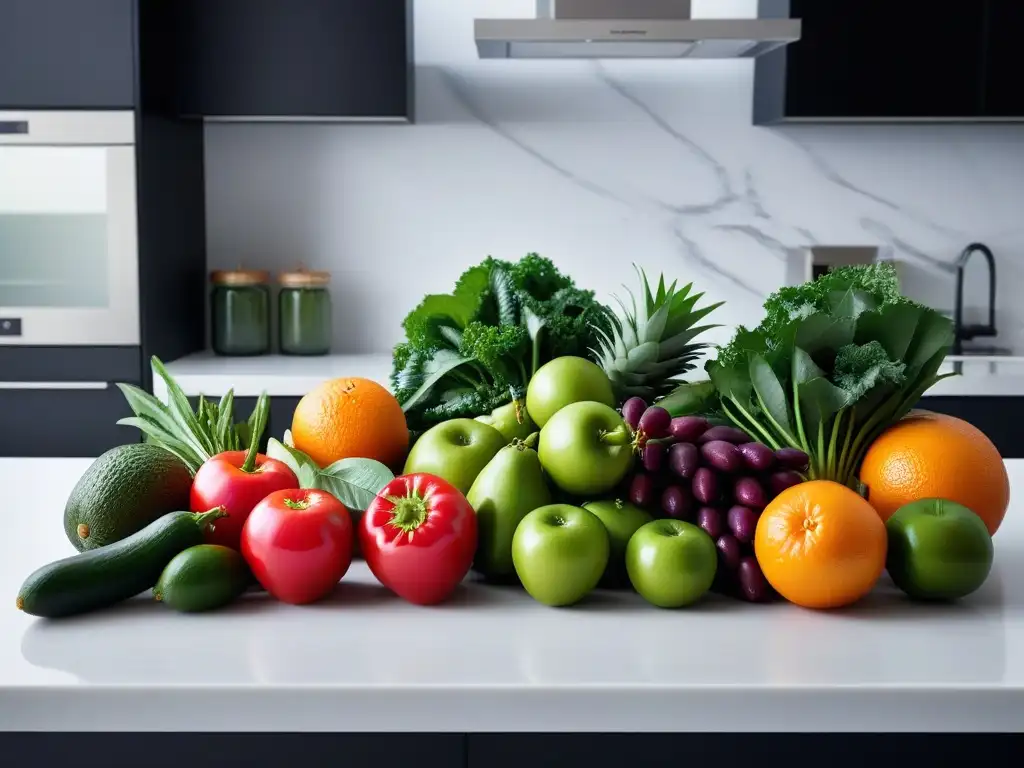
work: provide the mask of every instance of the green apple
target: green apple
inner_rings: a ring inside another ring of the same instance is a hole
[[[621,499],[588,502],[582,506],[599,518],[605,526],[609,537],[609,562],[601,581],[604,586],[616,587],[628,584],[625,563],[625,552],[629,540],[640,527],[653,520],[652,515],[640,508]]]
[[[715,543],[703,530],[695,525],[676,519],[659,519],[646,524],[637,530],[628,542],[625,559],[629,579],[636,591],[650,603],[663,608],[678,608],[694,603],[707,593],[714,582],[718,561]]]
[[[534,510],[525,516],[516,529],[512,543],[512,557],[516,573],[527,592],[537,601],[550,606],[564,606],[576,603],[593,590],[598,583],[607,565],[609,553],[609,540],[605,527],[597,517],[583,508],[564,504],[552,504]]]
[[[479,474],[472,485],[467,497],[477,516],[477,546],[472,569],[489,579],[496,581],[514,580],[515,572],[512,560],[512,540],[519,523],[529,512],[551,503],[551,494],[536,452],[529,444],[529,438],[525,441],[517,441],[501,449]]]
[[[402,474],[426,473],[441,477],[466,494],[481,471],[507,442],[501,433],[493,427],[473,419],[461,418],[440,423],[426,431],[414,444],[409,454]]]
[[[633,459],[630,430],[618,412],[610,406],[599,402],[584,401],[570,404],[559,410],[541,429],[538,450],[542,466],[556,485],[565,492],[578,496],[598,496],[614,488],[625,476],[631,467]]]
[[[529,415],[525,403],[521,400],[514,400],[495,409],[490,413],[476,417],[476,420],[493,427],[503,434],[507,442],[511,443],[515,439],[524,440],[538,429]]]
[[[888,544],[886,568],[895,585],[912,598],[924,600],[953,600],[967,596],[981,587],[989,575],[993,561],[993,542],[985,524],[978,515],[963,505],[944,499],[923,499],[904,505],[886,521]]]
[[[585,401],[600,402],[612,408],[617,404],[609,378],[601,368],[591,361],[581,357],[563,356],[554,359],[543,365],[535,372],[528,385],[526,400],[527,411],[538,426],[543,427],[557,411],[570,404]]]

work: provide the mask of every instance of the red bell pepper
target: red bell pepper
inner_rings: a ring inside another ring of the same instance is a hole
[[[437,604],[448,598],[470,570],[477,544],[477,521],[475,512],[463,494],[447,481],[429,474],[418,473],[398,477],[382,489],[361,518],[359,529],[359,541],[364,558],[373,575],[385,586],[407,601],[421,605]]]

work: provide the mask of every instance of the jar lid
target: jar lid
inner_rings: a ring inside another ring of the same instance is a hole
[[[319,287],[327,286],[330,281],[330,273],[323,271],[309,271],[302,268],[294,271],[281,273],[278,277],[278,281],[282,287],[296,288]]]
[[[212,284],[220,286],[243,286],[264,285],[270,283],[270,273],[264,270],[256,270],[237,269],[233,270],[219,270],[211,272],[210,279]]]

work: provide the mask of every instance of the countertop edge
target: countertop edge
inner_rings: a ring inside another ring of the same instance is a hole
[[[796,687],[696,686],[692,688],[645,686],[577,686],[572,689],[471,686],[365,687],[97,687],[86,690],[65,686],[42,689],[0,689],[0,711],[5,712],[0,731],[215,732],[394,732],[398,722],[406,732],[513,733],[566,732],[901,732],[1024,732],[1024,688],[940,685],[907,688],[863,687]]]

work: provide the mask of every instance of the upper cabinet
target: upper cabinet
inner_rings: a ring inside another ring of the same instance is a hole
[[[368,120],[405,121],[411,118],[412,87],[411,0],[176,0],[175,37],[177,77],[177,112],[183,116],[235,120]]]
[[[754,117],[755,123],[853,121],[976,121],[1022,117],[1020,89],[1011,80],[1011,49],[1024,33],[1024,15],[1021,0],[974,0],[943,9],[930,0],[774,0],[761,0],[760,11],[763,16],[790,16],[802,19],[802,40],[756,60]]]
[[[1024,91],[1018,71],[1020,64],[1018,57],[1024,31],[1024,0],[987,0],[985,65],[986,69],[983,107],[984,115],[989,118],[1024,118]]]
[[[134,9],[136,0],[0,0],[0,110],[78,110],[131,109],[135,103],[135,30]]]

